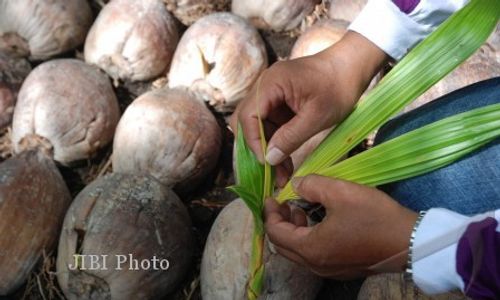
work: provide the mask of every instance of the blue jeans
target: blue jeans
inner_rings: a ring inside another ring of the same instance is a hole
[[[420,176],[394,183],[381,186],[379,188],[389,194],[403,205],[415,211],[424,210],[435,207],[442,207],[467,215],[479,213],[500,208],[500,137],[485,146],[448,166]],[[500,103],[500,77],[469,86],[444,96],[425,105],[391,120],[379,130],[375,142],[377,144],[443,118],[456,114],[491,104]]]

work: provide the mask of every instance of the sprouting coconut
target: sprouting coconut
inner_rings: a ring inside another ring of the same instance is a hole
[[[0,296],[4,296],[12,293],[25,282],[34,267],[44,253],[48,254],[55,248],[65,213],[71,201],[71,197],[63,179],[51,158],[44,151],[38,150],[27,151],[9,159],[0,164]]]
[[[250,211],[240,199],[233,201],[222,210],[212,227],[205,246],[201,267],[200,281],[202,298],[206,300],[235,300],[246,299],[246,287],[249,277],[248,268],[251,251],[251,244],[253,229],[253,217]],[[277,254],[266,239],[264,256],[265,266],[265,272],[264,285],[260,299],[273,299],[277,300],[298,299],[314,299],[322,285],[322,279],[303,267]]]
[[[97,65],[108,73],[113,78],[135,81],[139,81],[151,79],[165,72],[170,63],[178,41],[178,30],[174,19],[167,10],[161,0],[113,0],[103,8],[91,29],[85,43],[85,60],[89,63]]]
[[[163,0],[167,5],[167,9],[174,14],[175,17],[180,20],[183,24],[188,26],[192,24],[202,17],[216,12],[220,12],[229,10],[230,0]]]
[[[330,7],[328,14],[331,19],[348,21],[350,23],[356,18],[368,1],[369,0],[331,0]]]
[[[231,112],[246,95],[260,74],[267,66],[267,58],[264,43],[256,30],[242,18],[229,13],[216,13],[200,19],[185,32],[180,41],[174,56],[168,77],[170,88],[182,86],[188,87],[199,95],[219,112]]]
[[[115,171],[127,173],[151,175],[167,186],[176,188],[177,192],[191,190],[212,171],[217,162],[221,145],[221,131],[215,118],[202,101],[197,99],[194,94],[184,89],[178,88],[176,89],[159,89],[144,94],[135,100],[126,110],[118,125],[114,141],[112,163]]]
[[[24,79],[31,70],[30,64],[24,58],[15,58],[0,52],[0,130],[9,125],[11,121],[14,109],[18,91]]]
[[[92,23],[92,13],[89,5],[86,0],[17,0],[13,1],[0,1],[0,51],[6,51],[12,55],[21,56],[28,56],[34,60],[42,60],[67,51],[72,49],[80,45],[84,42],[86,34]]]
[[[76,59],[60,59],[46,62],[35,68],[26,79],[20,90],[13,118],[12,139],[15,151],[19,153],[21,140],[27,137],[49,141],[54,149],[54,159],[61,164],[68,165],[74,162],[91,158],[97,151],[111,142],[120,113],[117,100],[109,80],[106,76],[96,68]]]
[[[57,262],[57,278],[63,292],[69,300],[94,300],[107,299],[111,300],[162,299],[176,288],[188,270],[191,263],[193,250],[193,239],[191,229],[191,224],[187,210],[177,196],[170,190],[151,177],[114,173],[98,179],[85,188],[74,200],[65,218],[59,244]]]
[[[261,29],[271,29],[276,31],[289,30],[298,26],[302,20],[314,10],[315,5],[320,3],[320,0],[297,0],[293,1],[281,0],[232,0],[231,9],[233,13],[241,16],[247,19],[255,26]]]

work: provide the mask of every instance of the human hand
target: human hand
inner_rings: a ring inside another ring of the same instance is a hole
[[[304,199],[310,202],[322,204],[326,210],[326,216],[323,221],[311,227],[307,227],[306,215],[300,208],[291,208],[287,204],[279,205],[272,199],[267,199],[265,209],[266,231],[270,240],[275,246],[278,252],[289,259],[309,268],[315,273],[322,276],[339,279],[350,279],[368,275],[374,273],[368,268],[401,252],[407,250],[412,229],[417,218],[417,214],[405,208],[384,193],[376,189],[345,181],[332,179],[316,175],[310,175],[303,178],[297,178],[292,180],[295,191]],[[404,270],[406,260],[403,256],[390,271],[399,272]]]
[[[265,159],[272,165],[276,166],[278,186],[283,186],[290,172],[290,164],[289,160],[285,163],[290,154],[315,134],[340,122],[350,113],[356,102],[385,61],[387,57],[383,51],[359,34],[349,31],[342,40],[324,51],[312,56],[276,63],[264,72],[244,101],[239,105],[231,121],[234,130],[239,120],[248,144],[259,160],[264,161],[263,153],[261,148],[258,113],[263,121],[266,135],[269,139],[267,155]]]

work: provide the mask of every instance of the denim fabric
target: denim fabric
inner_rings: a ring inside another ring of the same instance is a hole
[[[399,201],[403,205],[415,211],[424,210],[435,207],[442,207],[467,215],[480,213],[500,208],[500,137],[482,148],[450,165],[432,172],[420,176],[378,187]],[[446,117],[480,107],[500,102],[500,77],[478,83],[446,95],[419,108],[397,117],[390,121],[379,130],[375,142],[377,144],[395,137],[412,130]]]

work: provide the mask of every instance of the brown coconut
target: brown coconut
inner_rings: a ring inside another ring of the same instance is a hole
[[[90,7],[86,0],[17,0],[13,1],[0,1],[0,51],[6,51],[19,56],[28,56],[32,59],[36,60],[45,59],[72,49],[82,44],[93,19]]]
[[[193,240],[188,212],[176,195],[151,177],[115,173],[98,179],[85,188],[74,200],[65,218],[59,244],[57,262],[57,279],[67,299],[94,300],[161,299],[176,288],[188,270],[192,259],[193,247]],[[75,264],[75,255],[108,255],[105,269],[103,260],[98,260],[102,266],[93,268],[88,257],[80,261],[77,270],[71,270]],[[158,262],[155,268],[151,261],[155,258],[169,260],[168,269],[163,269]],[[126,255],[129,260],[119,264],[118,255]],[[150,260],[150,267],[140,264],[144,260]],[[134,259],[140,261],[136,269]]]
[[[247,22],[242,18],[229,13],[216,13],[200,19],[186,31],[180,41],[174,56],[168,77],[170,88],[181,86],[188,87],[199,95],[219,112],[231,112],[246,95],[260,74],[267,66],[267,57],[264,44],[258,32]]]
[[[180,20],[183,24],[188,26],[192,24],[202,17],[216,12],[220,12],[229,10],[230,4],[230,0],[163,0],[167,5],[167,9],[174,14],[175,17]]]
[[[178,41],[178,31],[175,19],[170,14],[161,0],[112,0],[100,12],[86,39],[84,54],[86,62],[97,65],[108,73],[113,78],[135,81],[139,81],[151,79],[165,72],[170,63]]]
[[[150,174],[166,186],[173,187],[182,192],[192,189],[212,171],[217,162],[221,145],[221,131],[215,118],[202,101],[197,99],[194,94],[184,89],[159,89],[144,94],[135,100],[126,110],[119,123],[114,140],[112,161],[114,170],[120,172],[138,174]]]
[[[412,110],[451,92],[474,83],[484,80],[500,76],[500,62],[497,58],[497,54],[491,46],[487,43],[480,48],[476,53],[463,63],[456,69],[436,84],[430,89],[416,100],[405,108],[405,112]]]
[[[27,151],[0,164],[0,296],[7,295],[13,292],[23,284],[43,253],[49,253],[55,248],[64,216],[71,201],[71,196],[58,170],[52,160],[41,151]]]
[[[19,89],[24,79],[31,70],[31,67],[27,60],[20,58],[15,58],[0,52],[0,130],[9,125],[11,121],[17,95]]]
[[[68,165],[76,161],[88,159],[111,141],[119,118],[119,110],[118,103],[110,82],[106,76],[96,68],[75,59],[61,59],[49,61],[40,65],[32,71],[23,84],[19,93],[17,105],[14,112],[12,138],[15,152],[19,152],[22,148],[20,144],[21,139],[28,136],[38,136],[50,142],[54,149],[54,159],[63,165]]]
[[[466,300],[470,298],[464,296],[461,292],[457,291],[436,295],[426,295],[412,282],[404,278],[402,274],[392,273],[394,274],[381,274],[368,277],[364,282],[359,292],[357,299],[362,300],[396,299],[405,300]]]
[[[246,299],[246,286],[249,278],[248,269],[249,260],[251,253],[251,243],[253,228],[253,216],[241,199],[233,201],[222,210],[212,227],[205,246],[202,261],[200,278],[202,299],[207,300],[235,300]],[[291,299],[314,299],[322,285],[322,279],[318,277],[303,267],[287,259],[276,253],[270,243],[266,240],[264,257],[265,269],[264,287],[260,299],[286,300]]]
[[[330,6],[328,14],[331,19],[342,20],[346,21],[350,23],[356,18],[368,1],[369,0],[331,0]]]
[[[316,4],[320,4],[321,0],[296,0],[292,1],[282,0],[232,0],[231,11],[235,14],[239,15],[249,20],[255,27],[262,29],[271,29],[277,31],[290,30],[298,26],[304,18],[314,10]]]

